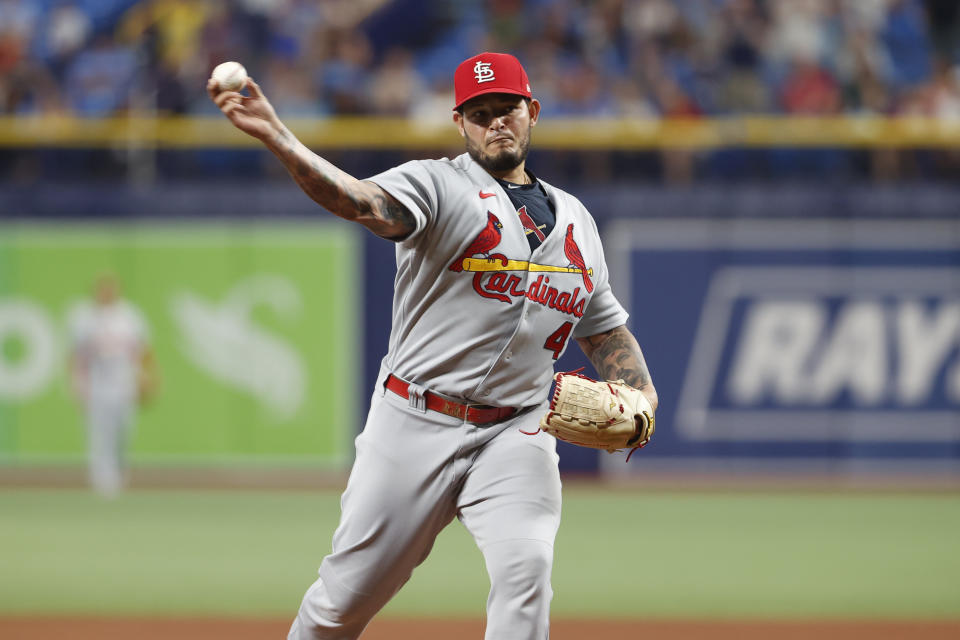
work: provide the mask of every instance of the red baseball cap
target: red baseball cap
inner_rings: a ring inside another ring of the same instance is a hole
[[[455,110],[459,108],[467,101],[476,96],[489,93],[506,93],[520,95],[528,98],[532,97],[528,76],[517,58],[510,54],[485,52],[467,59],[458,66],[455,73]]]

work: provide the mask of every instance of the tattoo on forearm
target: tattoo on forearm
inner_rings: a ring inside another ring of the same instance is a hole
[[[602,377],[609,380],[621,379],[634,388],[642,389],[650,385],[651,379],[649,371],[641,350],[635,338],[625,327],[619,327],[611,331],[588,338],[589,350],[587,354],[592,363]]]
[[[272,142],[276,152],[300,188],[312,199],[340,217],[360,223],[379,235],[388,236],[402,236],[407,234],[416,226],[413,217],[405,207],[373,183],[359,181],[312,152],[299,142],[288,130],[283,129]]]

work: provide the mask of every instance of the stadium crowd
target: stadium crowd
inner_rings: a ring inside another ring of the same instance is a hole
[[[217,113],[204,88],[212,67],[225,60],[240,60],[261,84],[282,117],[325,118],[340,115],[399,115],[432,124],[448,122],[453,101],[451,72],[461,60],[481,50],[510,50],[524,61],[545,117],[697,118],[733,114],[842,115],[919,115],[960,121],[960,3],[956,0],[0,0],[0,115],[67,114],[92,118],[126,114],[196,115]],[[881,181],[955,176],[960,167],[960,152],[955,150],[723,149],[694,151],[669,149],[640,152],[553,152],[549,159],[561,170],[602,180],[657,179],[685,184],[695,179],[866,177]],[[13,150],[0,153],[0,175],[35,176],[70,166],[91,166],[87,160]],[[148,174],[188,175],[204,153],[150,156]],[[235,176],[249,162],[238,155],[214,154],[202,164]],[[134,173],[127,158],[91,163]],[[249,170],[259,176],[266,169],[256,160]],[[364,164],[353,168],[359,174],[373,172]],[[337,160],[351,162],[348,149]]]
[[[208,112],[203,83],[213,65],[228,58],[243,61],[284,115],[313,116],[344,114],[432,115],[450,109],[450,72],[460,60],[480,50],[508,50],[519,56],[527,66],[546,115],[670,117],[738,113],[834,114],[839,113],[908,113],[960,118],[960,2],[945,0],[393,0],[0,0],[0,114],[63,112],[96,117],[138,108],[166,113]]]

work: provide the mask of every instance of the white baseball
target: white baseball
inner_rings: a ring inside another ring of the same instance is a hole
[[[247,73],[242,64],[234,61],[229,61],[220,64],[215,67],[212,72],[212,78],[217,81],[220,89],[226,91],[239,91],[245,86],[247,78]]]

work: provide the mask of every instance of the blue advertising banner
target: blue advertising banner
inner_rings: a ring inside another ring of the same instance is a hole
[[[718,458],[748,463],[850,459],[869,460],[885,469],[903,463],[960,468],[960,223],[956,220],[730,219],[650,219],[614,220],[604,230],[613,287],[632,315],[630,322],[643,347],[661,399],[654,459]]]

